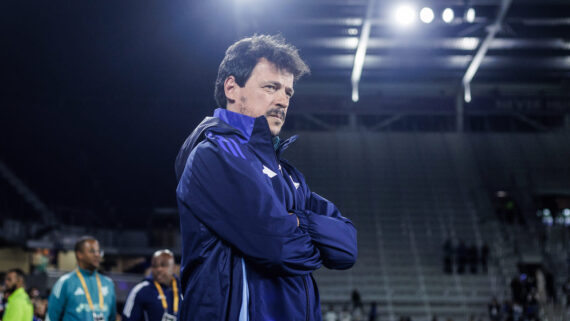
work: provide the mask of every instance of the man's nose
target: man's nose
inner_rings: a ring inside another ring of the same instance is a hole
[[[283,90],[279,91],[277,101],[276,100],[277,105],[283,108],[287,108],[288,107],[290,98],[289,97],[285,92],[286,91]]]

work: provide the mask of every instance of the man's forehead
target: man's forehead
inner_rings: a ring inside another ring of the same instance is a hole
[[[259,58],[258,62],[254,68],[254,71],[258,71],[258,76],[267,81],[276,80],[272,78],[278,77],[279,78],[283,78],[282,80],[286,82],[290,82],[291,87],[294,80],[294,75],[290,71],[285,68],[278,68],[276,64],[270,61],[265,58]]]
[[[98,241],[96,240],[88,240],[84,242],[83,246],[84,248],[89,247],[98,247],[99,245]]]

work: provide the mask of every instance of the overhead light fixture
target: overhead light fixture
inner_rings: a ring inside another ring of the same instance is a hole
[[[353,88],[352,94],[352,98],[351,96],[353,102],[355,103],[359,101],[359,95],[358,90],[357,90]]]
[[[397,7],[395,11],[394,12],[394,18],[396,22],[397,23],[402,26],[408,26],[414,23],[414,22],[416,18],[416,12],[412,6],[408,5],[403,5],[398,7]]]
[[[468,83],[464,83],[464,100],[466,103],[470,103],[472,99],[471,94],[470,84]]]
[[[465,20],[469,23],[473,23],[475,20],[476,14],[475,9],[471,7],[471,8],[468,9],[465,14]]]
[[[420,20],[425,23],[427,24],[431,23],[434,19],[434,13],[432,9],[428,7],[425,7],[420,10]]]
[[[464,37],[459,40],[459,48],[463,49],[464,50],[475,50],[479,44],[479,39],[474,37]]]
[[[347,31],[348,34],[352,36],[354,36],[358,34],[358,29],[356,28],[348,28]]]
[[[450,8],[445,8],[442,14],[442,18],[444,22],[449,24],[450,23],[454,20],[454,11]]]

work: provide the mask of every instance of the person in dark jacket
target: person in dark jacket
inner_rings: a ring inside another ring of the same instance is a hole
[[[481,256],[480,258],[483,272],[486,273],[488,272],[488,268],[487,265],[489,253],[490,250],[488,244],[485,242],[481,248]]]
[[[444,269],[444,273],[449,274],[453,273],[453,268],[454,250],[452,240],[449,238],[447,238],[444,243],[443,248],[444,255],[443,257]]]
[[[180,301],[181,297],[180,292],[180,283],[174,274],[175,263],[173,253],[169,250],[159,250],[154,253],[151,262],[151,276],[136,285],[130,292],[128,296],[124,307],[122,316],[124,321],[175,321],[179,310]]]
[[[205,118],[185,141],[176,159],[177,193],[182,240],[181,280],[183,295],[179,320],[322,320],[318,291],[312,272],[323,266],[332,269],[348,269],[354,264],[357,256],[356,230],[351,221],[342,216],[334,204],[310,190],[302,174],[281,156],[283,152],[295,140],[296,136],[283,141],[278,136],[285,120],[293,90],[294,82],[310,70],[298,55],[298,50],[278,36],[258,35],[240,40],[229,47],[219,68],[215,91],[215,98],[220,108],[216,109],[213,116]]]
[[[465,267],[467,260],[468,256],[467,253],[467,248],[463,240],[460,240],[456,250],[457,269],[457,273],[462,275],[465,271]]]

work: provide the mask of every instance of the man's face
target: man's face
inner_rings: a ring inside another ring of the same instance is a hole
[[[232,104],[228,103],[228,110],[256,118],[260,116],[266,116],[272,135],[277,136],[280,132],[285,120],[290,99],[293,94],[293,89],[294,75],[284,70],[280,70],[272,63],[263,58],[258,61],[244,87],[240,87],[235,81],[235,77],[231,76],[226,79],[225,88],[226,97],[234,101]]]
[[[88,240],[84,242],[81,252],[77,252],[77,259],[80,266],[89,270],[93,270],[98,269],[101,261],[101,253],[98,241],[94,240]]]
[[[160,283],[165,285],[170,283],[172,279],[174,271],[174,261],[173,257],[167,254],[159,254],[161,255],[154,256],[151,263],[151,272],[154,280]]]
[[[11,293],[18,289],[19,286],[20,288],[20,281],[17,274],[14,272],[10,272],[6,275],[4,283],[5,285],[5,290]]]

